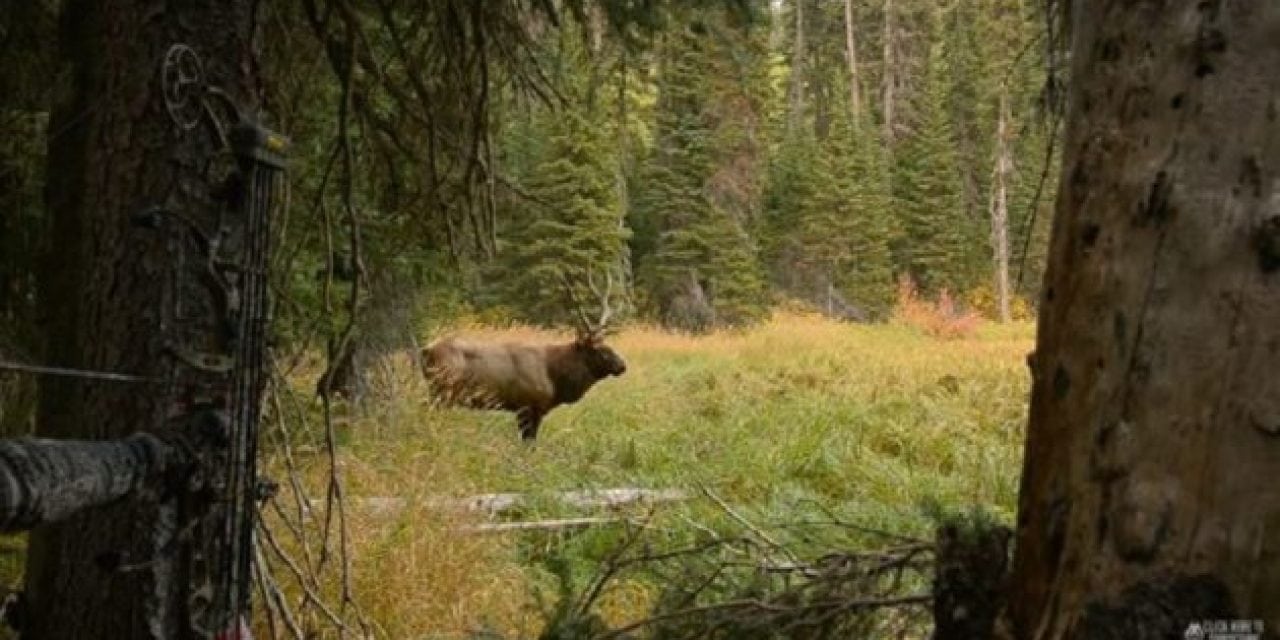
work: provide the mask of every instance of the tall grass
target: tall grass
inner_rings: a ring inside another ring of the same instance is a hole
[[[747,517],[770,527],[833,515],[879,529],[928,536],[926,504],[985,505],[1000,519],[1013,518],[1028,382],[1023,359],[1031,347],[1032,325],[975,324],[967,338],[940,340],[904,323],[862,327],[788,312],[755,329],[699,337],[677,336],[644,326],[626,329],[609,341],[628,361],[628,373],[601,383],[578,404],[557,409],[546,418],[535,447],[520,443],[510,414],[440,409],[431,404],[409,353],[384,366],[377,400],[338,425],[347,495],[423,497],[505,491],[532,493],[603,487],[710,487]],[[458,529],[472,516],[434,511],[420,505],[394,515],[350,509],[357,595],[386,637],[454,637],[483,626],[517,637],[535,636],[539,623],[538,594],[555,590],[555,561],[589,570],[619,534],[609,527],[571,533],[478,535]],[[654,584],[628,579],[606,594],[603,616],[613,622],[641,617],[658,591]],[[675,540],[697,526],[722,527],[712,506],[697,501],[666,509],[657,521]],[[319,431],[311,428],[294,435],[298,458],[309,483],[320,483],[323,461]],[[463,333],[518,339],[565,338],[530,329],[467,327]],[[519,517],[534,518],[565,515],[549,500],[529,507]],[[295,380],[299,389],[311,389],[310,369]]]

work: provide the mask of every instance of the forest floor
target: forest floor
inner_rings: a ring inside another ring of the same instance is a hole
[[[534,500],[508,519],[524,521],[599,515],[536,497],[563,490],[633,487],[686,490],[694,500],[658,506],[649,521],[673,544],[701,530],[727,527],[724,505],[714,504],[701,487],[733,507],[735,520],[777,532],[795,523],[831,519],[929,540],[932,534],[927,505],[983,505],[1001,521],[1013,522],[1029,383],[1024,357],[1033,348],[1032,324],[982,325],[970,337],[940,341],[901,324],[858,326],[787,313],[758,328],[699,337],[678,336],[647,328],[625,329],[609,341],[628,362],[628,373],[602,382],[580,402],[551,412],[533,448],[520,443],[510,414],[433,408],[407,353],[383,368],[364,410],[335,424],[352,553],[351,580],[357,601],[380,634],[390,638],[459,637],[483,627],[510,637],[536,637],[567,573],[586,582],[623,535],[620,524],[559,531],[480,533],[466,528],[488,518],[430,505],[430,499],[498,492],[534,493]],[[624,576],[612,581],[596,607],[613,624],[648,614],[661,588],[649,575]],[[327,467],[323,435],[311,406],[308,428],[294,428],[292,454],[312,498],[323,498]],[[518,340],[556,337],[527,328],[469,330]],[[369,497],[403,497],[411,505],[403,509],[374,509],[357,501]],[[315,367],[304,364],[296,374],[298,400],[313,388]],[[282,448],[266,444],[269,474],[284,479]],[[813,545],[813,535],[777,533],[782,544]],[[287,486],[278,497],[288,514],[291,502]]]

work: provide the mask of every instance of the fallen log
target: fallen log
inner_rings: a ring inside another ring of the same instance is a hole
[[[558,530],[582,528],[592,526],[622,522],[626,518],[618,517],[583,517],[575,518],[519,522],[491,523],[459,527],[458,530],[471,533],[497,533],[517,531],[546,530]]]
[[[552,494],[551,498],[563,505],[582,509],[597,508],[615,508],[636,504],[652,504],[686,500],[689,496],[685,491],[677,489],[612,488],[606,489],[568,491]],[[516,493],[490,493],[461,498],[427,498],[418,503],[427,508],[487,513],[492,516],[512,511],[533,501],[528,494]],[[405,509],[411,504],[407,498],[391,496],[349,497],[346,506],[381,514],[388,514]],[[326,501],[320,499],[311,499],[310,508],[321,508]]]

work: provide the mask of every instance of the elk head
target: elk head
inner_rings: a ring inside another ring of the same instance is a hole
[[[611,348],[605,344],[605,335],[612,312],[609,302],[613,284],[612,275],[607,273],[604,292],[598,289],[589,269],[587,275],[587,285],[590,290],[600,301],[602,311],[598,320],[592,323],[567,277],[561,272],[561,278],[570,302],[578,318],[574,347],[581,355],[588,368],[595,375],[601,378],[609,376],[619,376],[626,372],[626,362]]]

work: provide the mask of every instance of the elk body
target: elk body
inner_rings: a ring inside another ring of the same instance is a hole
[[[424,373],[437,399],[447,405],[478,409],[504,410],[516,413],[521,437],[527,441],[535,440],[543,417],[558,405],[576,403],[599,381],[610,376],[621,376],[626,370],[626,364],[614,350],[604,344],[603,331],[610,315],[607,300],[610,286],[605,288],[603,314],[593,326],[578,307],[582,324],[574,341],[559,344],[499,343],[450,338],[438,340],[424,349],[421,356]]]

